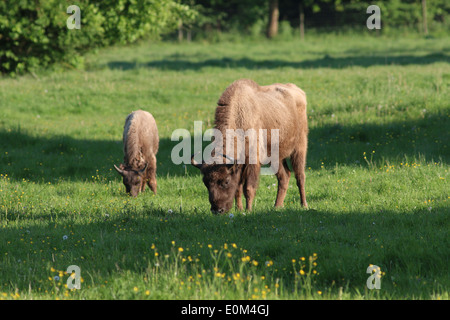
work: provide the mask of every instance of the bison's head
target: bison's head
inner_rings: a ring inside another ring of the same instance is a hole
[[[191,157],[191,164],[200,169],[203,176],[203,182],[208,190],[212,213],[217,214],[222,214],[228,211],[232,208],[236,192],[240,182],[242,165],[238,164],[234,161],[228,165],[224,160],[217,163],[208,164],[204,162],[199,163],[194,160],[194,156]],[[230,159],[225,156],[222,157]]]
[[[120,167],[114,166],[116,170],[123,178],[123,183],[126,187],[126,191],[130,196],[136,197],[142,189],[142,185],[145,183],[144,178],[145,172],[147,168],[147,163],[144,168],[139,170],[135,170],[130,167],[127,167],[122,164],[121,163]]]

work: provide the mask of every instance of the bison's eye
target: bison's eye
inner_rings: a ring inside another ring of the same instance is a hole
[[[230,180],[228,177],[227,179],[219,181],[219,185],[223,188],[228,188]]]

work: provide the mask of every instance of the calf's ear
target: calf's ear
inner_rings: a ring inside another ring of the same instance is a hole
[[[138,172],[140,175],[144,174],[148,166],[148,163],[146,163],[144,168],[138,171]]]

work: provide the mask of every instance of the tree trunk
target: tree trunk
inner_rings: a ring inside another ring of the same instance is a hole
[[[422,15],[423,27],[423,31],[425,35],[428,35],[427,20],[427,15],[426,0],[422,0]]]
[[[180,41],[180,43],[183,39],[183,25],[182,21],[180,21],[178,27],[178,41]]]
[[[272,38],[276,36],[278,32],[278,21],[279,15],[278,0],[268,0],[270,1],[269,6],[269,22],[267,32],[267,36],[268,38]]]
[[[193,30],[189,29],[187,31],[187,41],[190,42],[191,42],[192,38],[192,31]]]
[[[304,15],[304,10],[303,5],[300,5],[300,37],[302,41],[304,38],[304,29],[305,31],[304,20],[305,16]]]

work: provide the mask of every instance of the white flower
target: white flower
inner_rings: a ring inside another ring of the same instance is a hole
[[[66,236],[65,234],[63,237],[63,240],[67,240],[68,238],[67,234]]]
[[[172,208],[171,210],[170,208],[168,211],[169,214],[172,214],[173,212]]]

